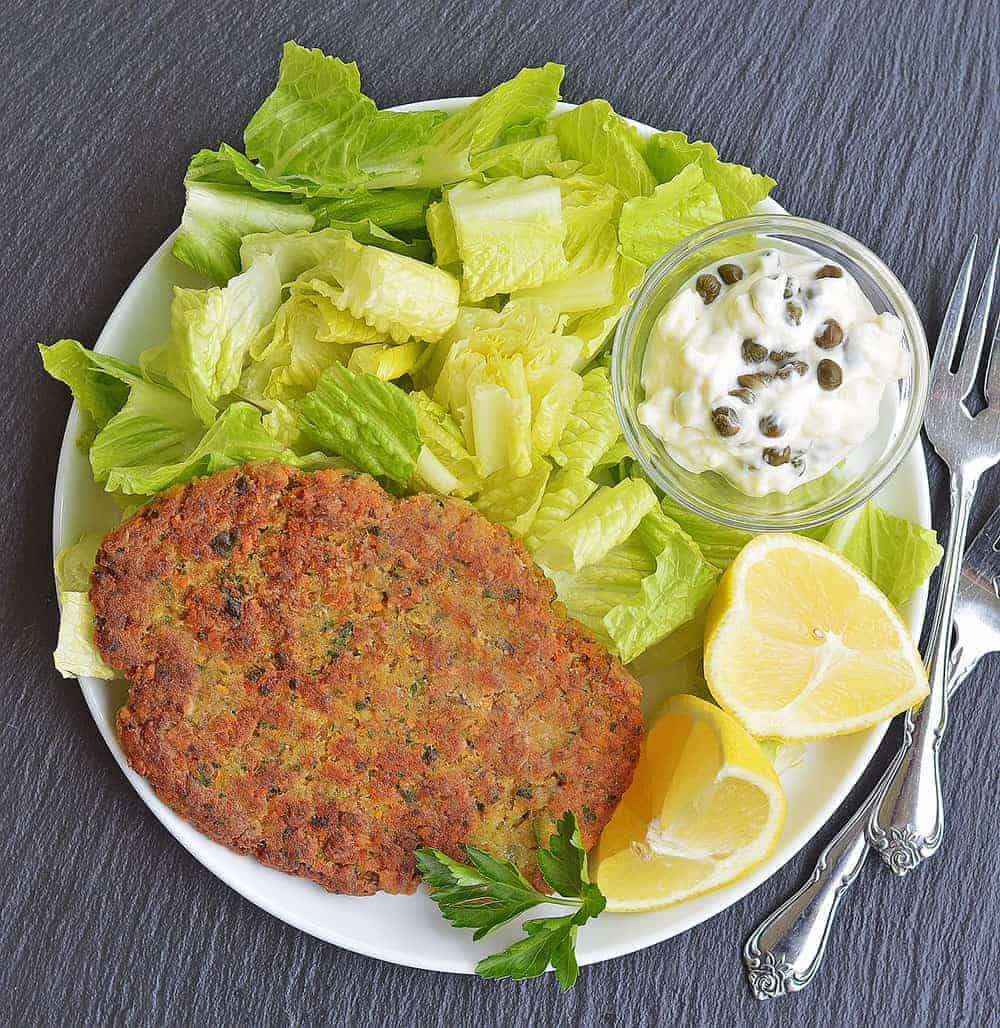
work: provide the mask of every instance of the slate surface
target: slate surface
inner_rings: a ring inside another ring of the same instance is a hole
[[[281,42],[290,37],[361,62],[368,90],[382,104],[477,92],[526,65],[553,59],[567,63],[566,98],[607,97],[628,116],[714,141],[723,154],[774,174],[786,207],[841,227],[879,251],[909,287],[933,339],[960,255],[974,229],[993,237],[1000,226],[997,143],[1000,132],[1000,7],[995,0],[825,2],[468,0],[264,5],[8,0],[0,26],[0,166],[3,170],[0,265],[4,502],[0,508],[4,715],[0,722],[0,868],[0,1023],[14,1025],[496,1025],[981,1025],[997,1023],[1000,893],[995,866],[1000,737],[992,688],[998,663],[984,667],[956,704],[945,788],[952,825],[942,855],[901,883],[870,863],[842,912],[822,974],[807,992],[772,1005],[755,1004],[744,985],[737,951],[751,925],[798,884],[845,812],[764,887],[699,929],[650,950],[585,970],[576,989],[563,997],[552,980],[495,984],[389,966],[324,945],[270,918],[216,880],[167,835],[126,783],[100,740],[74,684],[58,680],[48,662],[57,624],[50,577],[50,514],[57,453],[68,406],[65,390],[42,377],[33,343],[71,334],[92,343],[127,284],[180,217],[185,160],[202,145],[239,141],[241,128],[273,81]],[[975,522],[1000,498],[996,476],[986,482]],[[934,466],[935,512],[943,518],[939,469]]]

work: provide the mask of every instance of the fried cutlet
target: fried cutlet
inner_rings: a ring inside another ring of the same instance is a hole
[[[118,715],[118,731],[130,763],[174,811],[219,843],[340,893],[411,892],[417,884],[414,849],[432,845],[461,860],[466,842],[512,860],[538,882],[532,851],[566,809],[576,812],[586,846],[593,844],[631,780],[643,737],[638,685],[587,631],[565,614],[550,583],[506,530],[486,520],[468,503],[427,495],[394,499],[369,476],[336,470],[306,473],[276,463],[239,468],[168,490],[106,536],[97,556],[91,591],[99,650],[131,683],[127,702]]]

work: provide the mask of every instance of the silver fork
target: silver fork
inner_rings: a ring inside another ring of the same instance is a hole
[[[974,388],[987,333],[988,319],[1000,251],[1000,242],[995,246],[991,266],[980,291],[955,373],[951,369],[959,342],[977,243],[974,236],[949,305],[930,372],[929,402],[924,426],[927,437],[949,470],[950,526],[939,584],[939,592],[926,653],[930,695],[917,711],[905,714],[903,743],[883,781],[868,827],[868,840],[895,874],[903,876],[936,852],[942,840],[945,820],[941,793],[939,751],[946,730],[948,711],[947,679],[954,607],[972,504],[982,475],[1000,459],[1000,324],[995,334],[986,372],[987,407],[973,418],[963,404]]]
[[[867,825],[881,793],[877,785],[853,816],[821,854],[808,881],[764,921],[748,939],[743,952],[750,987],[758,999],[772,998],[805,988],[818,970],[839,904],[861,870],[870,850],[866,837]],[[985,654],[1000,651],[1000,507],[996,508],[966,552],[955,608],[955,638],[950,660],[948,687],[949,698]]]

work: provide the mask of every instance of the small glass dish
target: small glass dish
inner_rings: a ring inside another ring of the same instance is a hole
[[[675,246],[650,267],[629,311],[618,324],[613,347],[611,372],[615,405],[628,444],[653,482],[672,500],[716,523],[753,532],[806,530],[845,515],[873,496],[895,471],[918,437],[927,401],[929,358],[927,343],[920,319],[903,285],[876,255],[845,233],[811,220],[780,214],[762,214],[723,222],[693,235]],[[715,472],[694,473],[680,466],[669,455],[662,441],[638,420],[637,410],[645,395],[641,379],[648,340],[662,308],[693,275],[726,256],[772,247],[799,252],[804,248],[843,267],[855,279],[877,313],[894,313],[903,324],[903,343],[910,356],[908,376],[885,389],[876,430],[832,471],[785,494],[750,497]]]

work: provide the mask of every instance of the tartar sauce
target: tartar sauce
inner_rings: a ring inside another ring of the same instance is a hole
[[[855,280],[841,268],[810,252],[769,249],[725,259],[690,278],[659,315],[648,345],[641,377],[646,400],[638,406],[639,420],[664,443],[673,460],[693,473],[715,470],[750,497],[787,492],[835,467],[876,429],[884,388],[905,376],[909,363],[900,320],[889,313],[877,314]]]

